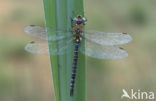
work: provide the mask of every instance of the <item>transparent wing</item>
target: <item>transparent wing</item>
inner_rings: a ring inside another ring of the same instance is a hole
[[[29,35],[33,37],[43,39],[43,40],[47,40],[46,36],[46,32],[45,28],[40,26],[39,26],[32,25],[28,26],[24,28],[24,32],[25,32]]]
[[[49,54],[49,53],[48,42],[46,41],[34,41],[29,43],[25,46],[25,50],[31,53],[36,54]],[[52,55],[61,55],[67,53],[71,53],[69,52],[73,51],[68,49],[68,44],[71,44],[72,42],[72,40],[69,41],[69,39],[67,42],[63,41],[59,41],[55,43],[54,42],[50,42],[49,45],[50,43],[51,47],[50,49],[52,49],[50,53]]]
[[[64,29],[59,29],[55,30],[57,29],[47,28],[47,31],[51,31],[49,32],[52,33],[47,39],[46,34],[46,28],[44,27],[32,25],[29,26],[25,27],[24,30],[27,34],[33,37],[42,39],[43,40],[53,41],[60,40],[66,38],[72,37],[72,35],[71,31],[63,30]]]
[[[129,43],[132,39],[133,38],[129,35],[125,33],[110,33],[102,32],[94,30],[88,30],[86,31],[85,32],[85,38],[89,40],[98,44],[105,45],[105,46],[116,45],[124,44]]]
[[[85,47],[81,46],[80,49],[80,51],[86,55],[94,58],[103,59],[120,59],[124,58],[128,56],[127,52],[121,48],[120,48],[116,46],[105,46],[91,42],[92,41],[86,41],[86,43]]]
[[[36,54],[49,54],[48,43],[47,41],[33,41],[29,43],[25,46],[25,50],[31,53]],[[55,49],[54,51],[56,51]]]

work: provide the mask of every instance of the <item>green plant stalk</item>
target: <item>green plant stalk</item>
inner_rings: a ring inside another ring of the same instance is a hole
[[[53,80],[55,96],[55,100],[58,101],[86,101],[86,72],[85,61],[85,57],[83,54],[79,53],[79,58],[78,62],[76,79],[74,91],[74,96],[71,97],[70,94],[70,86],[72,70],[73,56],[73,52],[69,54],[54,56],[52,54],[53,49],[57,48],[58,50],[62,47],[61,46],[67,45],[68,46],[68,50],[72,50],[73,51],[73,46],[72,44],[67,44],[66,41],[68,40],[64,40],[62,44],[63,45],[58,45],[57,42],[48,42],[49,46],[50,58],[51,63]],[[78,15],[84,15],[83,0],[43,0],[44,9],[45,15],[45,19],[46,27],[50,28],[63,29],[68,29],[66,30],[72,29],[72,25],[71,18],[72,18]],[[47,35],[49,39],[52,34],[66,34],[68,33],[73,34],[69,32],[59,33],[53,33],[52,30],[48,30],[47,28]],[[84,45],[84,41],[83,43],[80,45]]]

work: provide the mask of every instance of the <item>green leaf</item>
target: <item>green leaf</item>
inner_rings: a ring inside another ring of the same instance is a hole
[[[49,50],[50,54],[51,54],[54,48],[60,49],[61,47],[62,46],[67,45],[69,51],[72,50],[72,54],[58,55],[56,56],[50,55],[50,59],[51,63],[52,71],[53,82],[54,86],[55,98],[56,101],[86,101],[86,72],[85,61],[85,57],[83,54],[79,53],[79,57],[78,62],[76,80],[74,90],[74,96],[71,97],[70,94],[70,85],[72,72],[73,54],[73,44],[68,44],[66,43],[67,39],[65,41],[64,39],[62,45],[58,45],[58,43],[56,42],[48,42],[49,44]],[[50,28],[61,29],[72,29],[72,25],[71,18],[72,18],[78,15],[84,15],[83,0],[43,0],[44,9],[45,15],[45,19],[46,27]],[[48,38],[54,34],[60,34],[60,33],[55,33],[54,33],[50,30],[47,29],[47,34]],[[64,34],[70,33],[71,34],[73,33],[67,32],[61,33]],[[84,42],[81,44],[84,45]]]

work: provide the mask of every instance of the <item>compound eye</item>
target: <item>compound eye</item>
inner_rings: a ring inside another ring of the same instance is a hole
[[[75,17],[73,20],[74,23],[77,23],[78,19]]]
[[[87,21],[86,20],[83,16],[82,21],[83,23]]]

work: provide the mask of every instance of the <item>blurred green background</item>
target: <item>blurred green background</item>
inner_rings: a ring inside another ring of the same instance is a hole
[[[119,60],[99,60],[87,57],[87,97],[88,101],[127,101],[127,99],[121,99],[122,89],[126,89],[128,91],[131,89],[145,91],[149,92],[150,91],[156,92],[156,53],[155,55],[156,47],[156,12],[155,14],[156,6],[156,0],[95,0],[85,0],[85,15],[88,20],[86,27],[107,32],[127,32],[132,36],[134,40],[130,43],[123,46],[129,53],[129,57],[125,59]],[[52,83],[51,76],[51,70],[49,61],[49,57],[44,55],[35,55],[28,53],[23,49],[26,44],[34,39],[26,35],[23,31],[24,27],[28,25],[44,25],[44,14],[42,4],[42,0],[1,0],[0,7],[1,7],[0,12],[0,101],[54,101],[54,96]]]

